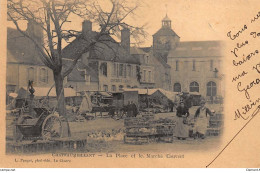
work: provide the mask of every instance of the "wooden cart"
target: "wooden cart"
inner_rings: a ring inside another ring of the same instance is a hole
[[[16,130],[17,130],[22,134],[22,138],[20,139],[37,139],[41,138],[45,140],[53,139],[62,137],[61,136],[62,130],[62,124],[58,114],[53,114],[45,108],[33,108],[36,113],[36,117],[28,116],[30,115],[21,115],[18,119],[16,125]]]

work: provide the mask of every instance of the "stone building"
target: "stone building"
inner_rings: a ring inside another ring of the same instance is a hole
[[[153,76],[154,80],[154,88],[161,88],[169,91],[172,89],[171,82],[171,66],[167,64],[165,60],[160,56],[159,55],[155,55],[154,52],[153,47],[142,47],[144,48],[139,48],[148,54],[148,60],[151,66],[153,66],[154,70]]]
[[[141,48],[135,47],[131,47],[130,50],[131,55],[139,60],[140,64],[140,77],[141,77],[139,81],[140,85],[138,86],[141,88],[155,88],[155,79],[156,73],[155,68],[156,70],[154,59],[154,57],[149,54],[151,53],[143,51]]]
[[[67,85],[73,88],[78,91],[106,91],[113,92],[122,90],[124,88],[135,88],[139,87],[139,83],[141,78],[140,66],[140,62],[138,58],[130,54],[130,31],[127,29],[123,29],[121,32],[121,44],[116,42],[111,36],[107,35],[102,39],[107,41],[97,43],[92,47],[90,51],[85,53],[81,55],[81,59],[67,79]],[[89,36],[94,36],[99,33],[92,31],[92,23],[89,21],[84,21],[82,25],[82,34],[73,41],[67,46],[63,50],[63,54],[64,60],[68,66],[73,59],[77,56],[77,49],[84,49],[86,46],[84,37],[88,39]],[[90,35],[83,35],[88,34]]]
[[[167,57],[170,50],[175,49],[178,43],[179,43],[180,37],[172,30],[171,21],[167,15],[166,15],[164,19],[162,21],[162,26],[153,36],[153,52],[155,56],[159,57],[164,60],[167,64]]]
[[[219,41],[186,41],[184,42],[180,41],[180,37],[173,31],[171,25],[171,21],[167,15],[162,21],[162,26],[160,30],[156,32],[153,36],[153,45],[154,55],[162,57],[161,59],[171,66],[171,70],[170,74],[171,78],[171,91],[178,92],[197,92],[206,98],[214,98],[223,95],[223,76],[221,66],[222,68],[222,61],[223,53],[222,55],[223,44]]]
[[[221,51],[223,46],[221,42],[217,41],[190,41],[186,42],[180,42],[177,47],[177,48],[170,51],[168,57],[168,63],[173,68],[171,73],[172,77],[173,91],[176,92],[184,91],[187,92],[197,92],[206,98],[210,99],[223,95],[223,81],[222,66],[223,68],[222,59],[223,55]]]
[[[7,95],[12,92],[16,91],[22,87],[27,87],[29,80],[34,80],[34,87],[51,87],[54,83],[53,77],[52,70],[45,66],[42,62],[39,56],[41,56],[38,51],[34,44],[28,38],[23,36],[20,32],[12,28],[7,28],[7,54],[6,87]],[[32,23],[28,23],[26,31],[32,37],[37,41],[42,42],[43,40],[43,33],[41,29],[36,25]]]
[[[165,63],[170,66],[170,71],[169,75],[165,70],[165,74],[169,76],[170,80],[169,79],[170,86],[168,90],[176,92],[197,92],[206,98],[214,98],[218,96],[223,96],[224,87],[223,82],[222,65],[223,67],[222,61],[223,53],[222,55],[223,43],[219,41],[188,41],[184,42],[180,41],[180,38],[172,28],[171,21],[167,15],[162,21],[162,26],[153,36],[153,55],[164,64]],[[158,74],[155,79],[162,77],[164,72],[157,72]],[[161,83],[167,83],[162,81],[161,81]],[[158,81],[154,82],[158,84]],[[159,87],[167,89],[161,86]]]

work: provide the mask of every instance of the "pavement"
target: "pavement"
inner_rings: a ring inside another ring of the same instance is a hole
[[[124,135],[122,129],[124,129],[124,120],[122,119],[117,120],[107,117],[97,117],[96,119],[83,122],[71,122],[69,123],[72,136],[82,138],[90,138],[90,135],[97,132],[103,136],[108,132],[116,131],[117,134],[114,135],[113,138],[105,138],[108,140],[104,140],[104,138],[95,140],[89,140],[86,152],[113,152],[117,151],[126,152],[132,152],[143,151],[141,152],[149,151],[158,152],[162,150],[166,152],[183,150],[187,151],[192,150],[199,150],[203,149],[207,150],[217,145],[220,140],[220,136],[213,137],[209,137],[203,140],[193,140],[195,139],[180,140],[174,139],[173,143],[165,143],[159,142],[140,145],[136,145],[124,144],[123,137]],[[13,117],[7,115],[6,120],[7,126],[6,130],[6,134],[7,140],[12,140],[13,132],[13,127],[12,123],[13,121]],[[174,119],[176,116],[176,112],[170,112],[168,113],[159,113],[155,115],[155,118],[168,118],[170,117]],[[221,111],[220,105],[208,105],[208,108],[213,109],[217,112]],[[191,116],[194,116],[196,109],[197,111],[198,106],[195,106],[190,109]]]

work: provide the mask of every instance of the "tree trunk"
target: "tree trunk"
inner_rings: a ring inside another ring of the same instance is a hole
[[[65,120],[65,122],[62,122],[62,137],[69,137],[71,136],[70,131],[69,123],[68,122],[68,118],[66,112],[65,98],[64,95],[63,80],[62,76],[60,72],[53,72],[54,76],[55,85],[56,89],[57,101],[57,108],[60,116],[63,116]]]

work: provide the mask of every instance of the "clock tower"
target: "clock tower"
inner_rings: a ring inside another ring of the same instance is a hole
[[[171,21],[167,15],[162,19],[162,26],[153,36],[153,44],[154,54],[161,57],[162,58],[167,62],[167,59],[168,53],[171,49],[175,49],[180,39],[180,38],[172,29],[171,25]]]

